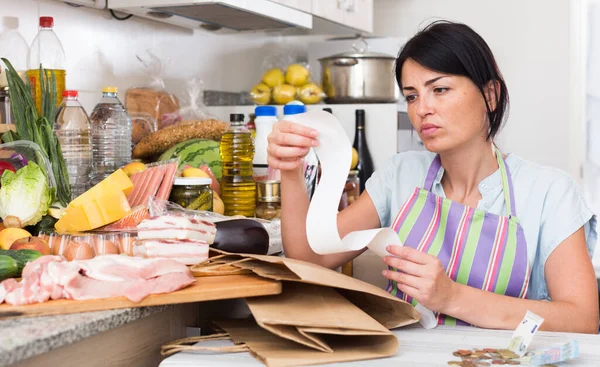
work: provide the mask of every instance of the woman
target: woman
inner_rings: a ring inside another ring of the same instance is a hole
[[[414,304],[418,302],[439,314],[438,322],[442,324],[468,324],[488,328],[514,329],[529,310],[543,317],[545,330],[598,333],[598,290],[591,260],[596,240],[596,218],[586,204],[576,184],[565,172],[526,161],[513,154],[502,155],[492,142],[502,126],[509,99],[507,89],[491,51],[483,39],[466,25],[448,22],[435,22],[414,36],[402,49],[396,61],[396,78],[407,103],[410,120],[428,151],[399,153],[366,182],[366,189],[356,202],[338,214],[338,229],[341,237],[352,231],[389,226],[396,230],[404,246],[388,246],[391,255],[383,259],[390,269],[382,273],[389,281],[388,291]],[[301,163],[309,148],[318,145],[318,132],[286,121],[277,123],[269,137],[268,156],[269,165],[282,171],[282,233],[286,256],[333,268],[357,257],[364,250],[338,254],[318,255],[312,251],[306,239],[305,222],[309,201],[306,194]]]

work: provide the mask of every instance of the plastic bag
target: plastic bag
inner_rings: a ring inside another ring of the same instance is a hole
[[[125,104],[128,113],[149,115],[153,119],[157,121],[158,129],[162,128],[161,122],[162,116],[171,113],[176,112],[180,107],[177,97],[167,92],[164,85],[163,74],[167,63],[167,59],[162,59],[155,55],[151,50],[147,50],[145,55],[136,55],[139,61],[142,63],[144,72],[148,75],[150,80],[148,84],[142,86],[129,88],[126,93]],[[139,123],[144,124],[140,119]],[[137,124],[134,120],[133,125]]]
[[[187,81],[187,85],[185,95],[181,97],[182,103],[182,107],[177,111],[162,116],[162,127],[164,127],[178,123],[185,123],[215,119],[217,118],[209,113],[207,108],[203,102],[203,81],[197,78],[193,78]]]
[[[299,56],[295,50],[284,46],[271,46],[263,61],[261,73],[262,77],[258,83],[250,92],[250,96],[255,103],[261,105],[271,104],[284,105],[294,100],[298,100],[306,104],[316,104],[322,101],[325,96],[320,85],[312,81],[311,76],[310,69],[307,63],[303,62],[298,62]]]
[[[0,169],[7,169],[15,171],[27,165],[31,161],[35,162],[40,167],[47,177],[49,186],[52,188],[56,188],[56,183],[51,164],[49,160],[38,145],[34,142],[23,140],[13,142],[0,144]]]
[[[247,217],[241,216],[227,216],[208,211],[198,211],[186,209],[172,202],[153,198],[149,198],[148,205],[150,217],[165,215],[172,215],[183,216],[195,219],[208,221],[214,223],[227,220]],[[246,218],[254,220],[262,224],[265,228],[269,236],[269,249],[268,254],[274,254],[282,252],[281,223],[279,219],[271,220],[266,220],[258,218]]]

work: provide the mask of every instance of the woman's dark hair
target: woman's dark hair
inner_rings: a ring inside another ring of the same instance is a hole
[[[398,85],[402,91],[402,67],[406,60],[411,59],[429,69],[444,73],[465,76],[472,80],[480,91],[486,104],[489,121],[488,139],[492,138],[498,133],[504,122],[509,103],[508,90],[500,72],[495,59],[487,43],[472,29],[468,25],[446,21],[434,21],[409,40],[401,50],[396,60],[395,72]],[[496,107],[492,112],[483,89],[490,81],[497,82],[500,90],[496,90]]]

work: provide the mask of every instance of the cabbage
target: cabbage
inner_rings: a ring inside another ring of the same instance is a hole
[[[9,170],[5,170],[0,180],[1,185],[0,192],[0,216],[3,220],[6,227],[23,227],[37,224],[47,212],[53,198],[52,192],[48,184],[46,176],[40,167],[35,162],[29,162],[27,165],[21,168],[15,173]]]

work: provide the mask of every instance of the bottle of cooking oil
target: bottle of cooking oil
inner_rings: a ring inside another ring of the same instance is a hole
[[[64,50],[60,41],[53,30],[54,22],[53,17],[43,16],[39,18],[39,31],[30,48],[28,56],[28,67],[27,76],[34,91],[34,99],[38,114],[40,114],[42,105],[41,88],[39,71],[41,63],[46,72],[49,81],[53,72],[56,80],[56,103],[58,107],[62,100],[62,95],[65,89],[66,67],[66,60]]]
[[[255,213],[256,199],[256,186],[253,176],[253,167],[254,145],[251,134],[244,124],[244,114],[230,114],[230,120],[231,124],[228,130],[222,137],[220,145],[220,153],[222,160],[223,168],[223,172],[220,185],[221,194],[225,209],[224,214],[229,216],[236,215],[243,215],[247,217],[253,217]]]

